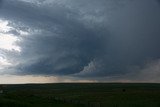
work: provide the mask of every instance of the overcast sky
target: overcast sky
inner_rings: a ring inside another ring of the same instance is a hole
[[[48,82],[160,82],[160,6],[160,0],[0,0],[0,83],[13,83]]]

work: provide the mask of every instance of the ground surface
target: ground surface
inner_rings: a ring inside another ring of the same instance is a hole
[[[85,84],[66,84],[60,83],[62,84],[38,84],[16,85],[4,85],[4,93],[0,95],[0,107],[80,107],[84,106],[93,107],[160,107],[160,84],[127,84],[111,83],[107,83]]]

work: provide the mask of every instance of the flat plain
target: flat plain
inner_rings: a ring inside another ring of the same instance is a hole
[[[3,92],[0,96],[0,107],[160,107],[160,84],[154,83],[55,83],[51,84],[32,84],[10,85],[3,85]]]

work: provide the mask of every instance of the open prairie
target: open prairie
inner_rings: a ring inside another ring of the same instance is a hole
[[[56,84],[35,84],[13,85],[3,85],[3,94],[0,94],[0,107],[83,107],[81,106],[88,107],[160,107],[160,84],[149,84],[145,83],[141,84],[133,83],[129,84],[129,83],[80,83],[58,83]]]

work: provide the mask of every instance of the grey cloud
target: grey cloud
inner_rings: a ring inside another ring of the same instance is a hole
[[[136,66],[131,70],[135,72],[131,72],[123,75],[112,76],[108,77],[97,78],[96,80],[101,81],[110,81],[125,82],[144,82],[155,83],[159,83],[160,81],[159,77],[160,75],[160,62],[158,58],[157,60],[146,62],[147,63],[143,65],[145,66],[138,67],[140,66]]]
[[[0,8],[2,6],[3,0],[0,0]]]
[[[80,72],[83,68],[89,61],[98,56],[102,54],[104,54],[105,50],[106,38],[103,34],[99,37],[96,36],[94,32],[87,29],[83,28],[83,25],[76,25],[76,23],[72,23],[75,28],[66,28],[66,30],[62,29],[64,34],[59,34],[59,36],[49,35],[48,36],[34,35],[36,37],[27,38],[21,42],[22,46],[21,44],[23,50],[22,51],[23,56],[34,55],[35,53],[35,57],[37,54],[42,57],[43,61],[39,62],[39,57],[37,63],[30,66],[28,71],[33,71],[29,69],[32,68],[35,72],[31,72],[34,73],[38,72],[45,73],[52,73],[67,74],[71,74],[76,72]],[[44,71],[43,67],[47,67],[49,70],[46,69],[45,72]],[[56,66],[67,66],[61,68]],[[51,66],[46,66],[46,64]],[[36,66],[39,65],[38,67]],[[40,65],[45,65],[43,66]]]
[[[80,72],[83,68],[89,61],[95,57],[100,55],[102,53],[101,52],[105,51],[105,42],[106,35],[99,33],[98,32],[99,36],[97,36],[96,32],[87,28],[81,23],[80,22],[73,19],[71,20],[67,18],[65,11],[62,12],[65,14],[57,14],[57,11],[53,12],[51,16],[51,20],[47,20],[48,16],[44,16],[40,18],[43,20],[37,19],[40,22],[44,20],[43,25],[39,26],[38,27],[41,33],[39,34],[35,34],[28,37],[23,38],[22,42],[18,43],[21,46],[22,50],[21,56],[25,61],[27,57],[31,60],[28,61],[36,60],[34,64],[30,62],[32,65],[28,64],[26,65],[20,64],[20,67],[18,67],[21,71],[25,71],[37,74],[46,74],[50,73],[63,74],[71,74],[76,72]],[[61,68],[56,66],[61,66],[63,65],[67,66]],[[28,20],[28,17],[24,16],[23,21],[24,19]],[[32,23],[37,23],[33,18]],[[63,10],[65,10],[61,7],[56,7],[59,8]],[[26,12],[30,15],[32,15],[33,14]],[[49,25],[53,26],[50,29]],[[46,22],[47,21],[51,22],[50,23],[50,24]],[[68,14],[71,11],[67,11]],[[56,32],[55,29],[59,29]],[[11,7],[15,7],[13,6],[8,6]],[[38,16],[33,16],[36,17],[40,17]],[[62,20],[62,23],[61,21],[57,20]],[[34,26],[30,26],[31,28]],[[67,63],[72,63],[70,64]]]
[[[18,62],[14,69],[18,71],[17,74],[46,75],[68,75],[78,77],[92,78],[101,77],[123,77],[123,75],[127,75],[133,72],[139,73],[137,69],[133,69],[136,67],[140,68],[144,66],[146,61],[155,60],[160,58],[159,44],[160,36],[159,27],[160,29],[160,8],[156,0],[151,1],[149,0],[144,0],[140,1],[136,0],[132,1],[124,0],[117,1],[105,0],[97,1],[99,0],[80,0],[76,1],[72,0],[56,0],[54,1],[48,0],[33,2],[35,1],[27,2],[19,0],[13,1],[7,0],[3,3],[3,7],[0,11],[1,13],[0,17],[4,18],[11,21],[10,26],[12,26],[16,29],[9,32],[19,37],[21,41],[16,43],[22,48],[22,52],[14,57],[13,57],[15,53],[6,52],[6,55],[12,60]],[[29,35],[22,37],[18,30],[27,31]]]

